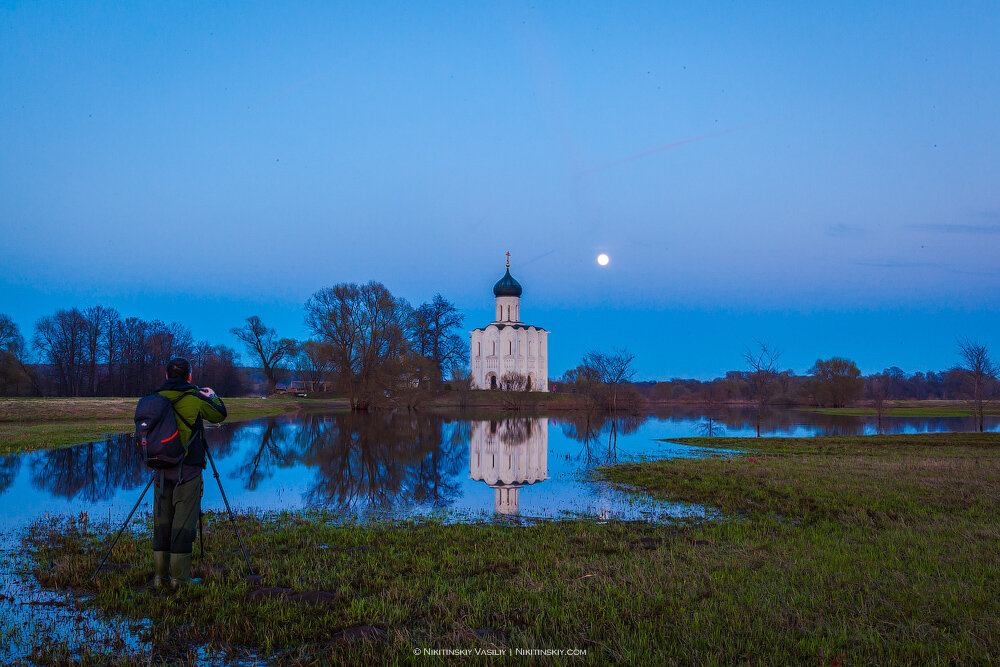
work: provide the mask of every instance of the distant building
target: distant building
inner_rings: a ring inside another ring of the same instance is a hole
[[[484,328],[471,330],[470,360],[473,385],[479,389],[498,389],[505,373],[515,372],[527,377],[527,390],[548,392],[547,358],[548,354],[547,337],[549,332],[542,328],[525,324],[519,320],[519,310],[522,287],[510,274],[508,253],[506,274],[494,286],[496,320]]]
[[[482,421],[471,421],[470,454],[470,479],[483,482],[495,489],[495,511],[501,515],[519,514],[519,493],[522,488],[547,479],[547,420],[537,419],[515,419],[488,422]]]

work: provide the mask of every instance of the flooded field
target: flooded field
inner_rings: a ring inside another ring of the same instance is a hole
[[[352,518],[403,518],[430,514],[444,521],[475,521],[500,517],[541,518],[576,517],[656,520],[660,518],[705,516],[709,510],[700,506],[639,501],[589,477],[595,466],[641,458],[717,456],[721,452],[674,443],[670,439],[691,436],[750,436],[756,431],[752,410],[724,410],[710,416],[697,411],[677,411],[644,417],[609,418],[522,417],[490,420],[421,415],[360,415],[338,414],[267,418],[209,429],[209,443],[230,503],[237,509],[268,511],[318,507]],[[17,554],[21,536],[38,518],[68,516],[119,523],[135,503],[150,476],[130,435],[66,448],[0,457],[0,520],[3,527],[4,573],[0,593],[0,635],[37,647],[39,634],[47,638],[94,637],[110,648],[141,645],[143,628],[105,622],[89,613],[81,613],[71,599],[36,585]],[[795,436],[875,433],[874,419],[784,410],[769,413],[761,426],[764,435]],[[902,433],[972,430],[971,418],[884,418],[882,431]],[[203,509],[218,512],[224,510],[221,492],[208,470]],[[148,494],[136,520],[143,526],[152,504]],[[6,658],[28,655],[25,649],[9,643]],[[987,428],[997,430],[999,421],[993,417]]]

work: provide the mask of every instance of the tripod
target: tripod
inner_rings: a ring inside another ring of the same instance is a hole
[[[205,451],[213,471],[213,475],[217,482],[231,523],[234,529],[251,576],[254,576],[254,572],[231,508],[221,482],[220,476],[206,442]],[[105,553],[88,582],[92,581],[97,575],[105,563],[111,552],[130,521],[156,476],[155,472],[144,488],[142,493],[126,519],[117,533],[111,545]],[[202,541],[202,554],[204,554],[204,545]]]

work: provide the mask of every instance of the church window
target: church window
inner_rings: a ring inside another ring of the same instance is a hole
[[[492,346],[492,354],[495,355],[496,353],[496,343],[497,342],[493,341]]]
[[[477,345],[477,354],[480,355],[481,355],[481,342],[478,342]]]
[[[512,342],[509,341],[509,350],[508,354],[512,354]]]

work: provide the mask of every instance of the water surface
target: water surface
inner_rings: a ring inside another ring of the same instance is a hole
[[[209,444],[230,502],[236,507],[270,510],[316,507],[359,516],[409,516],[435,513],[451,520],[473,520],[498,514],[541,518],[574,515],[646,519],[656,513],[679,514],[698,512],[698,508],[639,502],[587,477],[594,466],[631,459],[714,455],[714,451],[661,440],[698,435],[750,436],[756,431],[752,410],[719,410],[710,418],[701,411],[679,409],[653,416],[616,419],[576,417],[523,417],[489,420],[406,414],[338,414],[267,418],[208,429]],[[117,436],[101,441],[55,450],[0,457],[0,522],[7,528],[19,528],[45,514],[87,512],[90,518],[125,516],[150,476],[130,436]],[[817,414],[798,410],[774,410],[763,419],[764,435],[794,436],[871,434],[876,431],[875,419]],[[972,418],[885,418],[883,431],[901,433],[972,430]],[[222,497],[209,469],[203,506],[208,510],[223,510]],[[986,426],[996,431],[1000,420],[993,417]]]

